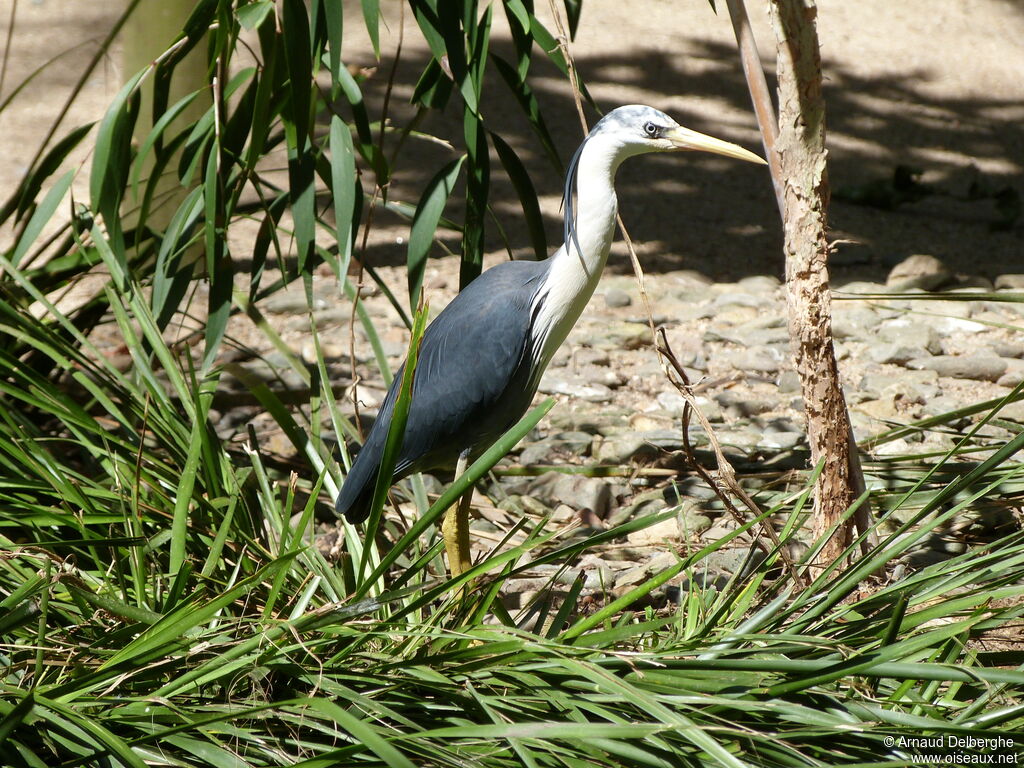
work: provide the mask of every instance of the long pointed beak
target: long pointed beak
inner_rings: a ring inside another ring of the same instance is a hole
[[[669,140],[675,149],[708,152],[763,165],[768,164],[763,158],[735,144],[722,140],[679,126],[669,130],[661,135]]]

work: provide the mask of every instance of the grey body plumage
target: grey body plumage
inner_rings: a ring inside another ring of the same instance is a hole
[[[422,339],[405,432],[392,483],[412,473],[453,466],[460,457],[480,454],[527,411],[547,364],[592,295],[608,254],[615,225],[616,203],[613,182],[618,165],[628,157],[644,153],[684,149],[708,151],[762,163],[760,158],[737,146],[683,128],[665,114],[651,107],[632,105],[614,110],[597,123],[573,156],[566,176],[564,194],[564,245],[543,262],[513,261],[494,266],[468,285],[427,328]],[[355,524],[367,517],[402,374],[399,370],[364,445],[356,457],[337,500],[337,511]],[[457,554],[463,568],[468,566],[468,544],[457,545],[446,533],[450,557]]]
[[[529,407],[536,385],[531,388],[529,308],[549,262],[512,261],[490,268],[465,288],[429,325],[422,338],[403,444],[396,464],[393,483],[415,472],[452,467],[463,450],[473,455],[485,449],[518,420]],[[362,449],[357,455],[337,501],[337,511],[355,524],[367,517],[404,366],[395,377]],[[502,323],[488,323],[491,317],[503,317]]]

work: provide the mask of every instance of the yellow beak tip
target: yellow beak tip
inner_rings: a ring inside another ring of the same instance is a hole
[[[738,145],[684,128],[680,126],[674,129],[668,137],[676,147],[681,150],[701,151],[716,154],[759,164],[767,165],[767,161],[754,153]]]

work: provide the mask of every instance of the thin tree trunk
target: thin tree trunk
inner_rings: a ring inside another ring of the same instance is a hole
[[[825,235],[829,194],[825,146],[825,118],[818,39],[815,24],[817,10],[813,0],[770,0],[769,9],[777,40],[777,69],[779,104],[779,131],[776,147],[783,181],[784,239],[789,327],[797,372],[800,377],[813,463],[824,462],[816,487],[814,533],[819,538],[837,523],[856,498],[851,472],[851,431],[832,340],[830,296],[826,261],[828,248]],[[851,541],[851,526],[841,524],[820,553],[819,563],[832,563]]]
[[[122,37],[123,45],[124,79],[128,79],[159,57],[177,37],[195,6],[195,0],[142,0],[127,21]],[[169,106],[190,93],[204,89],[208,84],[204,46],[200,45],[176,65],[170,87]],[[167,165],[154,197],[159,203],[151,213],[146,225],[153,229],[163,229],[169,222],[174,212],[185,198],[189,190],[180,184],[176,176],[177,161],[172,159]],[[134,135],[138,145],[143,143],[152,127],[153,78],[149,77],[142,87],[142,104]],[[179,115],[171,125],[182,126],[200,118],[212,102],[212,95],[206,94],[196,100]],[[147,158],[146,173],[153,168],[154,153],[150,152]],[[129,215],[127,220],[133,224],[133,216]]]

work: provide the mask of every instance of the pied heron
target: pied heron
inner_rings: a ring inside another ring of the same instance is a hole
[[[613,240],[617,208],[614,178],[620,163],[634,155],[677,150],[704,151],[762,164],[766,161],[739,146],[684,128],[662,112],[649,106],[633,105],[615,108],[596,124],[572,158],[564,188],[564,244],[545,261],[509,261],[490,268],[464,288],[428,326],[422,337],[403,442],[391,484],[413,473],[456,466],[457,475],[524,415],[531,403],[544,370],[572,328],[596,288]],[[361,450],[357,454],[338,496],[336,510],[354,524],[368,516],[394,406],[403,375],[398,371]],[[442,527],[452,576],[457,576],[471,567],[467,523],[472,488],[446,514]]]

